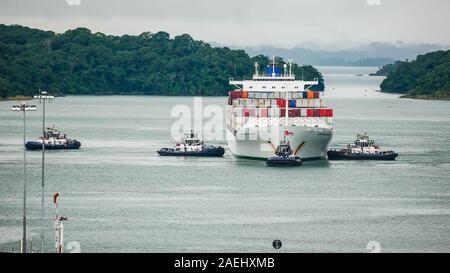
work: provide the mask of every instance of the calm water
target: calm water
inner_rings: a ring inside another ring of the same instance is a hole
[[[78,241],[83,252],[271,252],[273,239],[283,240],[282,252],[367,252],[366,246],[369,241],[379,241],[382,252],[450,252],[450,102],[400,99],[396,96],[375,92],[382,78],[355,75],[372,73],[373,68],[342,68],[324,67],[320,70],[326,75],[329,103],[335,110],[335,135],[331,145],[337,146],[352,142],[357,132],[367,132],[383,147],[397,150],[401,155],[396,162],[312,162],[298,168],[268,168],[261,162],[234,159],[228,152],[224,159],[190,158],[161,158],[156,155],[158,147],[171,145],[170,130],[173,120],[170,116],[172,106],[179,104],[193,105],[193,99],[188,97],[142,97],[138,96],[106,97],[72,97],[58,98],[47,107],[48,125],[55,124],[83,143],[80,151],[47,151],[46,202],[46,251],[53,251],[52,219],[54,211],[51,201],[52,192],[60,192],[60,211],[70,218],[65,224],[65,242]],[[22,120],[20,114],[10,111],[11,102],[0,102],[0,251],[17,251],[21,235],[22,199]],[[32,237],[35,250],[39,250],[40,216],[40,152],[28,152],[28,236]],[[27,114],[28,140],[40,135],[41,111]],[[204,105],[215,104],[223,106],[227,98],[203,98]]]

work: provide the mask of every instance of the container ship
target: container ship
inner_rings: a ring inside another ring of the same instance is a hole
[[[292,72],[292,63],[278,67],[273,59],[272,63],[261,72],[258,63],[255,63],[255,70],[252,80],[238,80],[230,79],[229,84],[238,88],[229,92],[227,111],[227,134],[228,146],[233,155],[241,158],[265,160],[273,156],[278,146],[284,139],[288,141],[295,155],[305,161],[326,158],[328,146],[333,136],[333,109],[328,107],[322,92],[309,91],[313,86],[318,85],[318,78],[311,81],[297,80]]]

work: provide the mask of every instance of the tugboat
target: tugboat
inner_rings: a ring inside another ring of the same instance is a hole
[[[341,150],[331,149],[327,152],[328,158],[330,160],[395,160],[399,153],[392,151],[382,151],[379,146],[375,145],[374,140],[370,139],[366,132],[364,135],[358,134],[356,139],[353,145],[347,145],[347,147]]]
[[[44,137],[40,137],[38,141],[30,141],[26,142],[25,146],[27,150],[42,150],[42,145],[43,141],[46,150],[67,149],[80,149],[81,143],[74,139],[67,139],[66,134],[62,135],[60,131],[59,131],[53,126],[52,128],[48,127],[44,133]]]
[[[225,150],[222,146],[217,146],[205,145],[203,141],[202,142],[192,130],[189,134],[184,134],[182,138],[181,143],[177,143],[174,148],[162,148],[156,152],[161,156],[189,156],[212,157],[221,157],[225,154]]]
[[[289,142],[284,139],[277,148],[275,154],[275,156],[269,158],[266,162],[267,166],[271,167],[284,166],[301,166],[302,164],[302,160],[294,155],[292,150],[289,144]]]

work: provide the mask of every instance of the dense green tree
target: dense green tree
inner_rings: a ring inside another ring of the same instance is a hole
[[[396,62],[389,64],[385,65],[375,73],[371,73],[370,76],[387,76],[392,72],[398,68],[398,66],[403,62],[399,61],[396,61]]]
[[[0,96],[33,95],[39,88],[48,90],[53,93],[76,94],[98,94],[102,95],[117,94],[174,95],[226,95],[230,87],[228,83],[229,78],[249,78],[253,73],[253,64],[256,60],[263,66],[269,65],[269,59],[264,56],[249,57],[245,51],[214,47],[202,41],[197,41],[187,34],[180,35],[173,38],[166,32],[145,32],[136,36],[127,35],[119,36],[111,36],[100,33],[92,33],[88,28],[79,28],[60,34],[15,25],[11,26],[0,25]],[[319,79],[320,83],[316,90],[324,90],[323,77],[313,66],[300,67],[294,63],[294,71],[299,79],[303,74],[305,80]],[[285,62],[280,58],[276,58],[279,65]]]
[[[450,50],[446,51],[438,51],[418,56],[416,60],[412,61],[406,61],[397,63],[397,67],[389,73],[386,79],[382,82],[380,86],[383,92],[403,93],[413,96],[444,97],[450,97]]]

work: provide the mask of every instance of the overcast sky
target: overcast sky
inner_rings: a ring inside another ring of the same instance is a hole
[[[352,47],[369,42],[395,42],[400,40],[407,43],[423,43],[450,44],[450,0],[270,0],[0,0],[0,23],[22,25],[59,32],[82,26],[90,28],[94,32],[103,32],[109,34],[137,34],[147,31],[156,32],[162,30],[174,35],[188,33],[196,39],[228,45],[243,46],[274,45],[288,48],[300,45],[317,45],[323,48],[337,47],[342,48]]]

